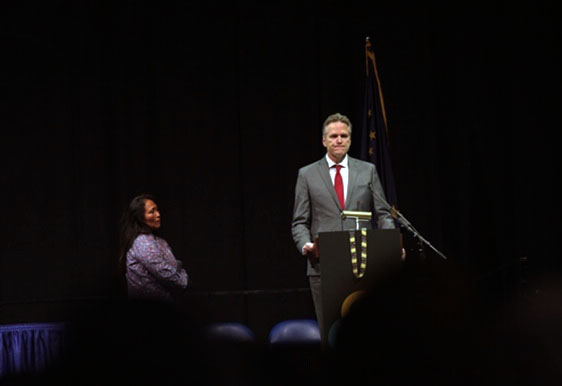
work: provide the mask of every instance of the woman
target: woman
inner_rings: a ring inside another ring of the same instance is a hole
[[[119,264],[121,272],[125,274],[129,298],[135,298],[159,300],[172,300],[173,294],[187,287],[188,275],[182,267],[182,263],[175,258],[167,242],[154,233],[161,228],[161,218],[159,210],[152,196],[145,194],[133,198],[123,216],[121,222],[120,245],[120,253]]]

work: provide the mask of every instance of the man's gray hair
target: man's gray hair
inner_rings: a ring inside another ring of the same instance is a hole
[[[323,125],[322,136],[324,137],[326,133],[326,126],[327,126],[332,123],[337,122],[341,122],[346,124],[349,128],[350,135],[352,130],[352,125],[348,117],[344,115],[339,113],[335,113],[327,117]]]

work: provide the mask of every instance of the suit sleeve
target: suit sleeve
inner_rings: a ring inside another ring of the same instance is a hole
[[[295,198],[292,225],[292,236],[298,250],[302,253],[303,246],[308,242],[312,242],[311,237],[311,209],[310,196],[307,181],[301,169],[298,175],[295,191]]]
[[[378,229],[394,229],[395,225],[394,220],[391,213],[379,178],[376,169],[373,164],[373,171],[371,183],[372,183],[373,195],[373,200],[376,216]]]

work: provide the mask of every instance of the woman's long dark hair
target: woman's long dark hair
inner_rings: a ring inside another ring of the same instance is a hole
[[[154,197],[149,194],[142,194],[133,198],[128,207],[122,215],[120,227],[120,249],[118,267],[120,274],[124,275],[126,272],[126,257],[128,251],[139,234],[145,234],[152,233],[152,229],[145,223],[145,204],[146,200],[150,200],[154,201]]]

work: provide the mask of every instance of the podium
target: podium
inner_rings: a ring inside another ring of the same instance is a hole
[[[402,268],[400,231],[397,229],[375,230],[360,230],[329,232],[323,232],[318,234],[318,243],[320,259],[321,279],[322,319],[321,327],[322,345],[327,348],[329,341],[329,336],[335,333],[345,310],[355,301],[368,292],[377,280],[397,272]],[[366,241],[366,266],[361,271],[360,264],[365,241]],[[352,237],[354,233],[356,251],[352,252]],[[356,256],[357,265],[352,263],[352,256]]]

